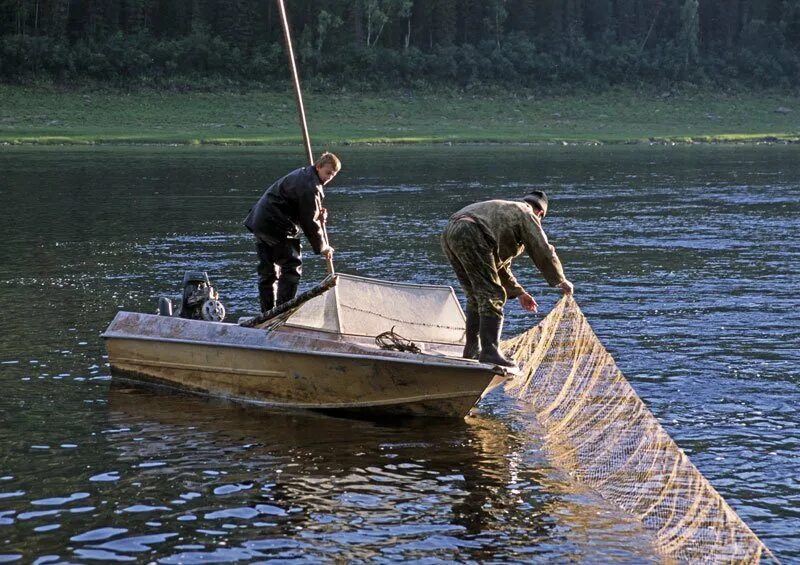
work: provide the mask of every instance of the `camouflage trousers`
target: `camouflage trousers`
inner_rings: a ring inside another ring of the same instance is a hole
[[[507,296],[499,277],[497,268],[498,262],[496,249],[491,245],[478,225],[466,220],[450,220],[441,237],[442,248],[453,268],[467,298],[467,308],[479,312],[480,316],[485,316],[503,318],[503,309]]]

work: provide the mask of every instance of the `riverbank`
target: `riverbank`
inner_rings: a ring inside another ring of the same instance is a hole
[[[315,147],[345,144],[484,143],[555,143],[598,144],[721,142],[800,142],[800,96],[756,93],[725,95],[710,92],[672,93],[643,93],[632,90],[617,90],[599,94],[583,93],[554,96],[499,94],[389,92],[385,93],[307,93],[305,101],[310,131]],[[67,90],[0,85],[0,144],[84,144],[273,145],[296,144],[300,139],[296,108],[291,92],[181,93],[150,91],[132,93],[90,90]]]

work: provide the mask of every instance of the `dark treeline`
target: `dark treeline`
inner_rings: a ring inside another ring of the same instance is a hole
[[[399,86],[501,84],[510,86],[567,85],[602,87],[619,83],[657,85],[676,81],[754,87],[786,87],[800,85],[800,0],[286,0],[304,80],[323,85],[394,87]],[[135,84],[209,86],[235,83],[280,81],[285,85],[286,71],[278,9],[274,0],[0,0],[0,80],[9,81],[40,79],[70,82],[91,79],[129,86]]]

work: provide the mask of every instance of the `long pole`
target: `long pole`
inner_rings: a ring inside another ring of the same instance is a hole
[[[288,19],[283,0],[277,0],[283,28],[287,54],[290,70],[292,75],[299,118],[305,147],[309,163],[313,165],[314,161],[306,119],[299,78],[296,64]],[[326,258],[327,269],[330,274],[334,274],[334,267],[332,257]],[[323,238],[326,245],[329,245],[326,227],[323,219],[321,222]]]

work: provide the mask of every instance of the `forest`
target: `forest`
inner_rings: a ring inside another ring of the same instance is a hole
[[[499,86],[503,88],[606,88],[618,85],[664,85],[682,84],[739,89],[790,88],[800,86],[800,0],[286,0],[303,80],[313,88],[399,88]],[[55,82],[67,85],[94,82],[127,87],[210,89],[250,84],[264,87],[278,82],[285,87],[287,72],[279,10],[274,0],[0,0],[0,81],[7,83]]]

